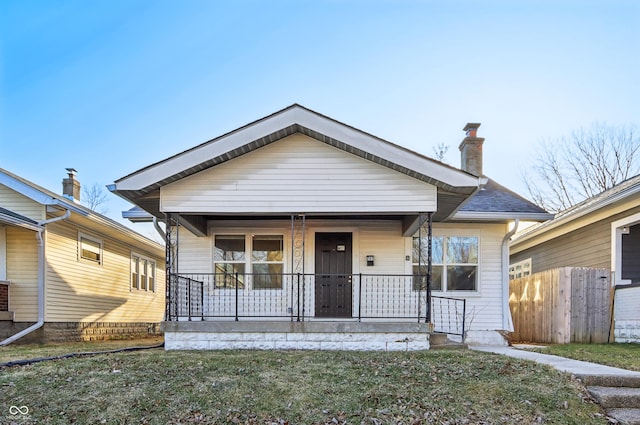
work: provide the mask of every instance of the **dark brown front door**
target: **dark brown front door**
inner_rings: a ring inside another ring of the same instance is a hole
[[[316,276],[315,285],[315,317],[352,317],[352,233],[316,233],[315,240],[315,272]]]

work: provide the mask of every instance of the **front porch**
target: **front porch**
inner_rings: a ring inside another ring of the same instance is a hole
[[[427,296],[426,277],[409,275],[347,275],[279,274],[221,274],[171,274],[169,281],[167,312],[167,320],[163,325],[166,349],[323,349],[346,350],[428,350],[434,338],[451,335],[462,342],[465,332],[465,317],[466,301],[462,299]],[[326,310],[328,304],[339,308]]]

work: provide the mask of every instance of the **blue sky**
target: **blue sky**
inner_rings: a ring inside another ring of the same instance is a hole
[[[6,0],[0,1],[0,166],[58,193],[67,167],[76,167],[81,183],[107,185],[118,178],[295,103],[431,157],[435,146],[443,142],[450,147],[446,161],[459,167],[459,146],[466,122],[482,122],[478,135],[485,138],[485,174],[526,196],[522,175],[541,140],[559,137],[595,122],[640,125],[640,2],[608,0],[596,1],[422,1],[414,0],[240,1],[60,0],[56,1]],[[109,216],[120,221],[120,211],[130,206],[110,193]]]

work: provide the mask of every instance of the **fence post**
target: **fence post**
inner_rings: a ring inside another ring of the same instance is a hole
[[[462,324],[462,341],[464,344],[465,336],[465,331],[466,313],[466,299],[463,299],[463,305]]]
[[[301,302],[300,283],[300,273],[297,273],[297,289],[298,293],[297,308],[297,321],[300,322],[300,318],[301,308],[300,304]]]
[[[235,272],[235,321],[239,321],[238,313],[239,297],[238,277],[238,272]]]
[[[359,276],[358,298],[358,320],[360,323],[361,319],[362,299],[362,273],[360,273]]]
[[[201,321],[204,321],[204,281],[205,279],[203,278],[201,283],[200,281],[200,301],[201,299],[200,306],[201,310],[200,311]]]
[[[187,304],[188,316],[188,321],[192,320],[191,316],[192,316],[191,294],[191,287],[192,279],[188,277],[187,282]]]

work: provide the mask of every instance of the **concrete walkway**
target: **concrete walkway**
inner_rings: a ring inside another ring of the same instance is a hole
[[[586,376],[595,376],[628,377],[640,379],[640,372],[631,371],[623,369],[581,361],[566,358],[553,355],[546,354],[524,350],[512,347],[500,346],[470,346],[469,348],[473,350],[489,352],[516,358],[534,361],[540,363],[549,365],[560,371],[571,373],[579,377]]]
[[[560,371],[570,373],[581,380],[591,395],[605,410],[610,417],[616,419],[621,425],[640,425],[640,372],[638,372],[581,361],[569,359],[553,355],[529,351],[512,347],[496,346],[470,346],[469,348],[474,350],[498,354],[520,359],[533,361],[551,366]]]

